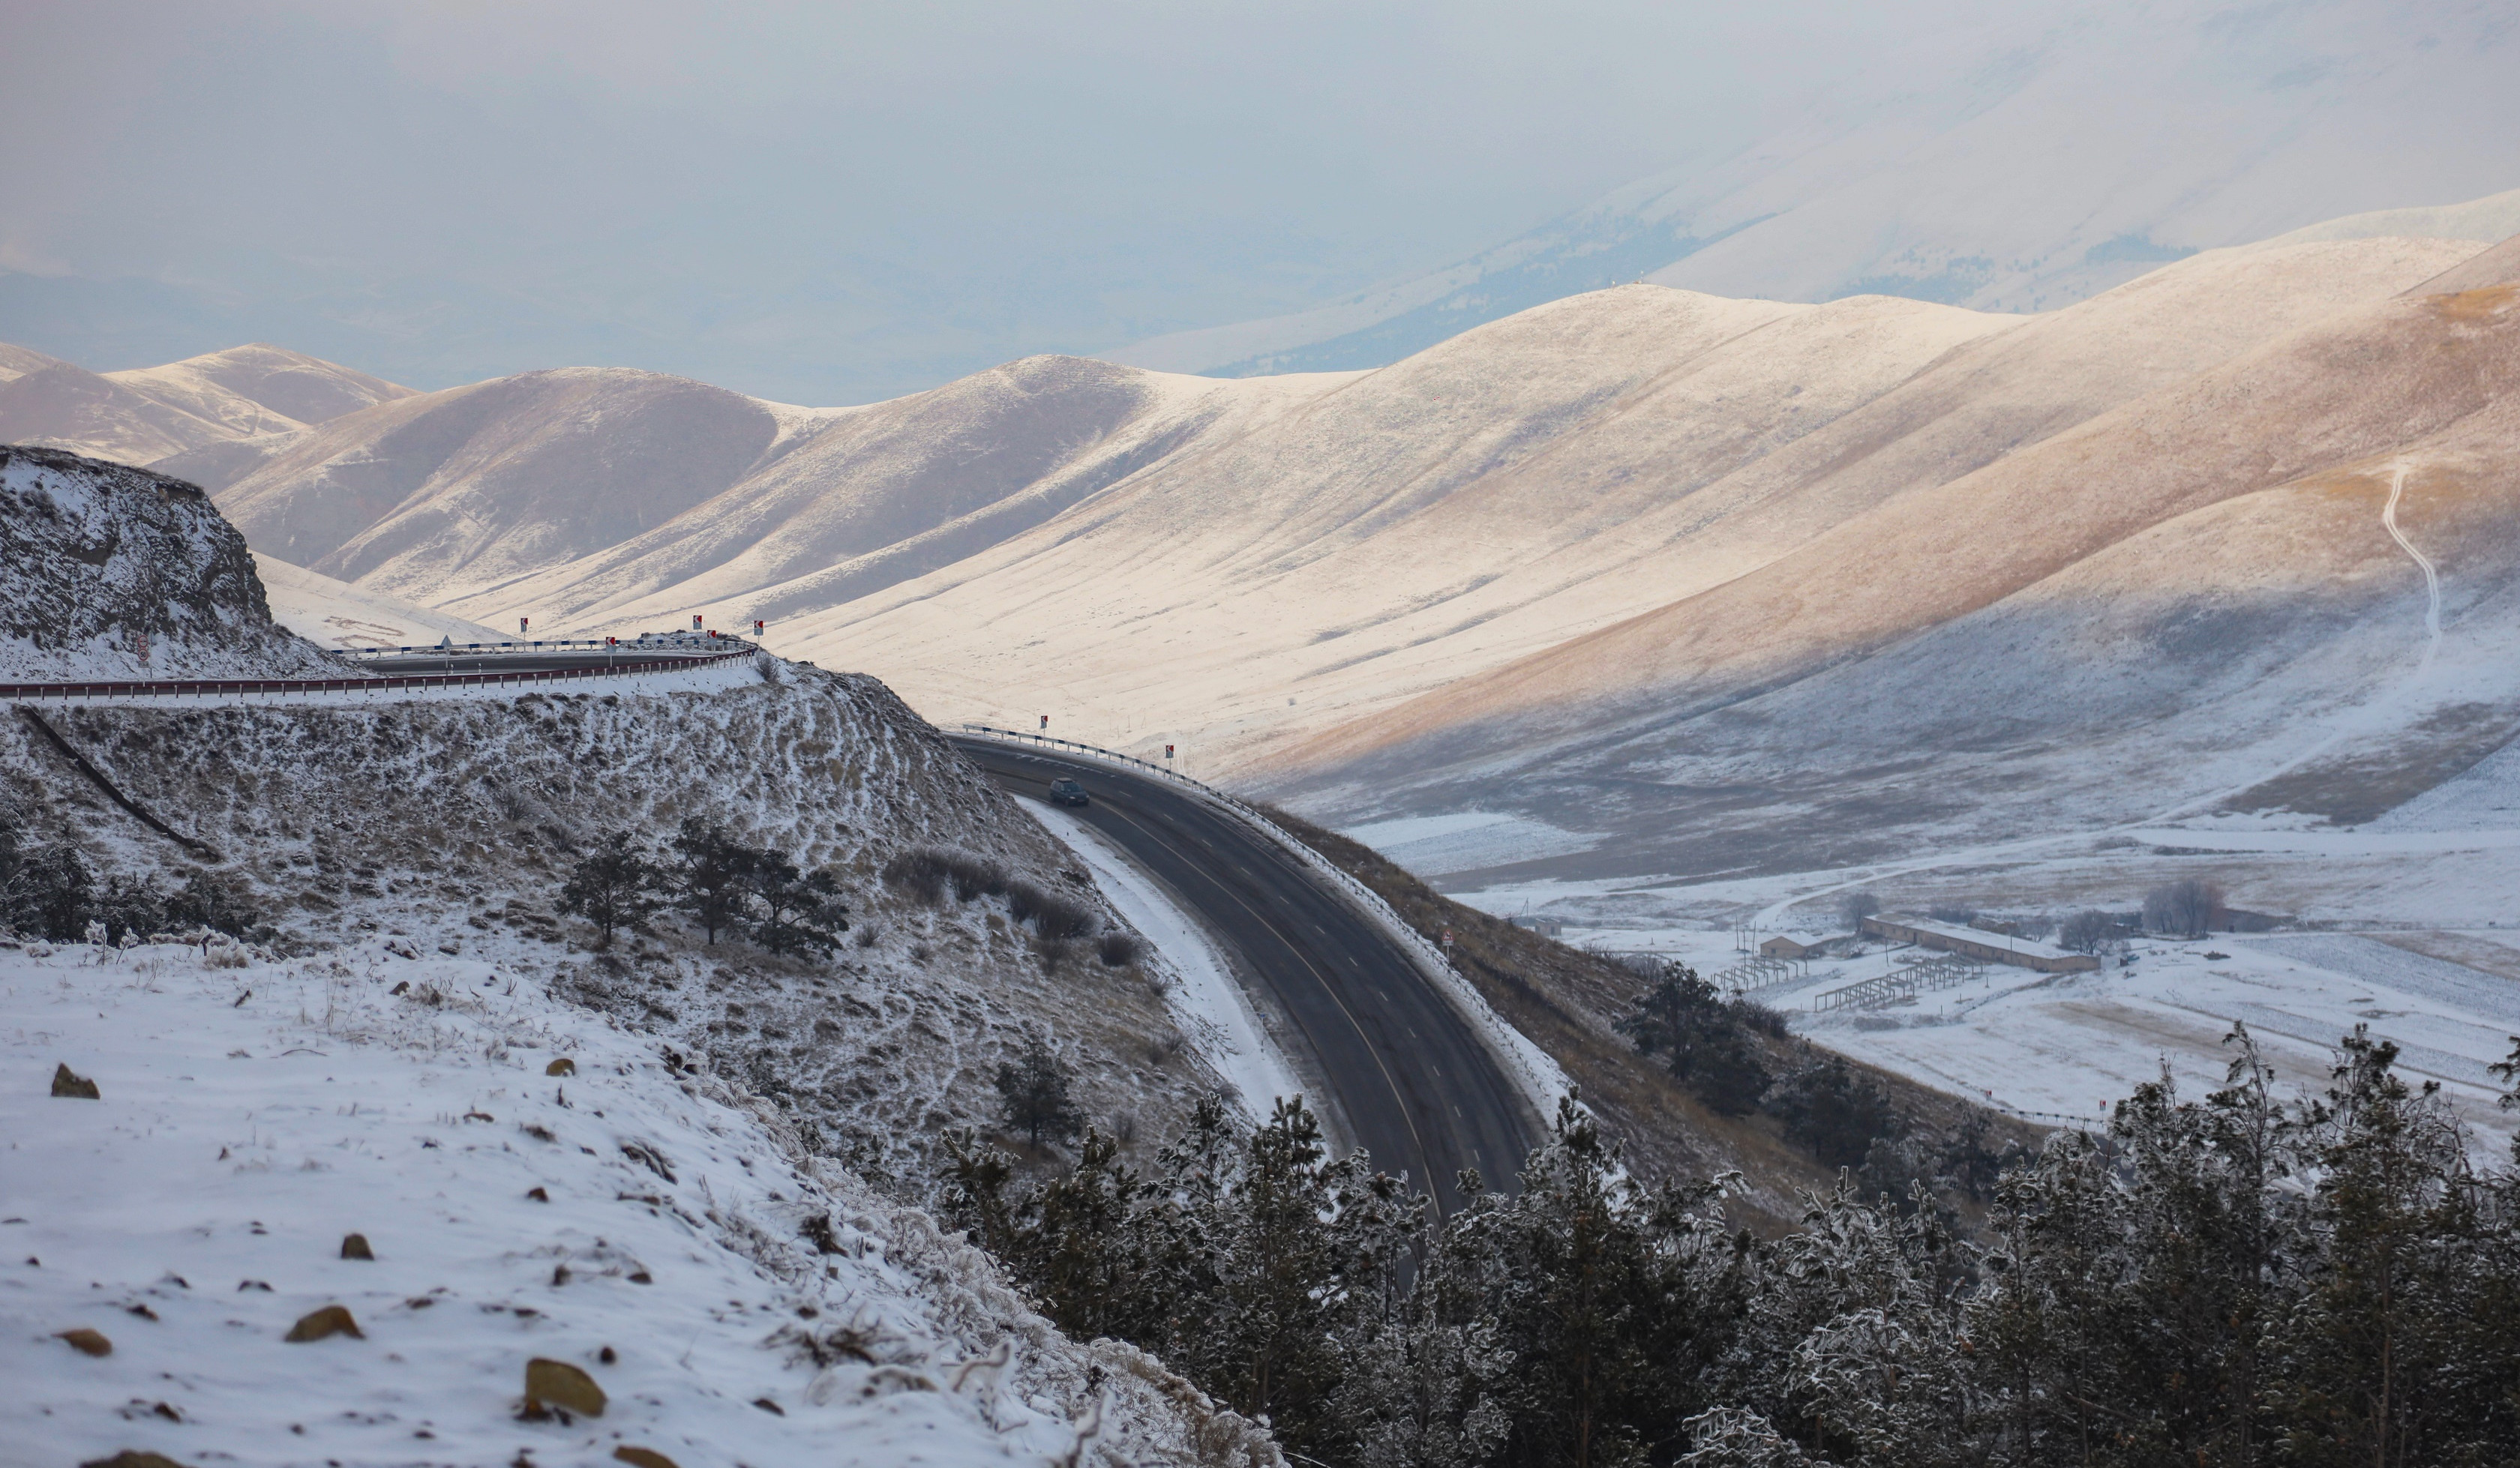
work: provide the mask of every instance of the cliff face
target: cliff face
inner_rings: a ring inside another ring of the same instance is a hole
[[[163,475],[51,449],[0,446],[0,678],[19,680],[158,677],[338,676],[342,670],[322,651],[274,624],[247,544],[199,487]]]

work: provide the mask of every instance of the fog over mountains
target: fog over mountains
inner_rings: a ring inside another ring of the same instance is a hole
[[[780,651],[879,674],[931,719],[983,718],[1154,752],[1341,823],[1470,813],[1501,823],[1495,851],[1452,863],[1463,882],[1803,869],[1904,850],[2228,806],[2261,821],[2362,823],[2479,763],[2520,727],[2520,660],[2512,659],[2515,377],[2520,378],[2520,260],[2464,236],[2514,205],[2510,195],[2464,208],[2338,224],[2176,261],[2067,308],[2024,316],[1869,294],[1812,305],[1635,285],[1561,299],[1473,329],[1381,371],[1192,378],[1078,358],[1035,357],[868,408],[791,408],[652,373],[567,368],[417,395],[305,359],[270,381],[337,384],[310,402],[199,362],[102,379],[125,395],[55,420],[44,440],[96,452],[175,440],[169,425],[230,423],[154,461],[207,487],[260,554],[478,624],[587,632],[768,618]],[[370,394],[367,407],[262,431],[208,399],[171,420],[174,384],[195,381],[282,416]]]
[[[2246,244],[2349,213],[2406,207],[2510,187],[2509,138],[2520,134],[2520,27],[2495,6],[2326,3],[2246,8],[2155,3],[2088,10],[2018,7],[1989,18],[1974,46],[1920,32],[1875,68],[1903,80],[1894,91],[1847,90],[1815,97],[1786,127],[1734,154],[1687,161],[1459,263],[1297,314],[1164,335],[1106,355],[1164,370],[1246,374],[1380,366],[1486,321],[1578,291],[1638,280],[1718,294],[1811,301],[1878,292],[2004,312],[2054,309],[2201,249]],[[2482,224],[2484,240],[2520,232],[2520,198]]]

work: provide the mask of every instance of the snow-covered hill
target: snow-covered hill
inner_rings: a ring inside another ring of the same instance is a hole
[[[198,487],[156,473],[49,449],[0,446],[0,678],[27,679],[340,676],[342,672],[312,645],[274,626],[246,543]]]
[[[348,649],[432,645],[443,639],[460,644],[501,642],[509,635],[378,592],[350,585],[257,553],[253,560],[276,623],[322,647]]]
[[[1161,952],[1076,943],[1077,931],[1127,925],[1063,848],[873,679],[766,664],[739,688],[318,704],[183,702],[52,708],[0,729],[0,1017],[11,1288],[0,1292],[0,1430],[47,1462],[140,1450],[262,1462],[499,1460],[640,1447],[685,1464],[796,1448],[862,1463],[1071,1456],[1089,1440],[1126,1460],[1265,1467],[1280,1460],[1266,1437],[1130,1348],[1065,1341],[968,1248],[911,1208],[936,1187],[943,1131],[965,1125],[1004,1138],[999,1067],[1036,1049],[1056,1055],[1078,1114],[1129,1146],[1156,1144],[1224,1083],[1169,996],[1177,978]],[[151,628],[158,667],[330,660],[271,622],[246,547],[199,491],[158,475],[42,449],[6,449],[0,570],[13,590],[60,575],[87,641],[65,651],[13,624],[30,673],[111,672],[131,629]],[[559,910],[577,862],[616,838],[655,852],[690,821],[832,880],[848,912],[836,949],[784,953],[746,923],[631,922],[614,945]],[[931,848],[1000,874],[987,892],[925,892],[888,876],[898,857]],[[591,1376],[605,1410],[528,1388],[536,1357]],[[310,1340],[292,1324],[332,1306],[358,1326]],[[45,1094],[63,1065],[102,1095]]]
[[[0,949],[0,1129],[6,1135],[8,1287],[0,1292],[0,1432],[25,1461],[88,1462],[127,1450],[237,1463],[608,1461],[629,1447],[688,1468],[730,1461],[971,1465],[1076,1458],[1261,1465],[1280,1461],[1266,1439],[1127,1346],[1071,1343],[1027,1306],[981,1254],[818,1155],[781,1107],[519,976],[518,941],[450,956],[373,938],[306,959],[249,958],[234,946]],[[527,1404],[534,1361],[557,1362],[601,1395]],[[95,1085],[96,1099],[46,1094],[57,1065]],[[297,1321],[340,1310],[352,1329],[303,1340]]]
[[[1867,68],[1870,77],[1784,111],[1793,121],[1736,154],[1685,162],[1456,265],[1293,315],[1175,334],[1107,354],[1111,359],[1175,372],[1296,372],[1381,367],[1477,325],[1546,301],[1639,279],[1718,294],[1810,301],[1876,291],[2007,312],[2052,309],[2124,282],[2161,262],[2366,211],[2406,211],[2373,233],[2440,234],[2488,242],[2520,232],[2520,168],[2505,141],[2520,131],[2520,39],[2499,8],[2448,1],[2324,0],[2274,8],[2217,0],[2151,0],[2141,4],[2017,7],[1942,25],[1921,18],[1910,40]],[[2416,218],[2417,206],[2480,199],[2478,207]]]
[[[2473,253],[2465,246],[2388,239],[2198,256],[2068,310],[2023,320],[1875,296],[1809,308],[1632,286],[1538,307],[1335,388],[1229,441],[1169,457],[1042,528],[936,573],[823,614],[774,625],[774,638],[811,657],[844,646],[930,711],[1020,720],[1045,712],[1074,737],[1140,748],[1171,741],[1202,771],[1251,772],[1273,764],[1279,746],[1738,578],[1912,490],[1961,476],[2343,309],[2388,298]],[[2028,527],[1965,517],[1943,527],[1955,544],[2013,537]]]
[[[151,465],[182,454],[199,457],[166,467],[180,477],[202,481],[202,467],[249,459],[279,438],[373,404],[410,395],[412,390],[320,359],[260,342],[158,367],[98,374],[14,347],[0,348],[0,442],[50,446],[133,465]]]
[[[1373,372],[1213,380],[1058,358],[1031,359],[900,401],[848,410],[792,410],[652,375],[571,370],[384,402],[296,433],[220,495],[265,551],[485,625],[618,632],[698,611],[723,626],[767,617],[780,651],[877,670],[931,716],[1054,721],[1058,733],[1143,751],[1170,743],[1191,770],[1265,781],[1317,816],[1355,821],[1493,814],[1530,823],[1520,854],[1562,873],[1672,871],[1676,845],[1699,859],[1792,864],[1932,831],[1969,840],[2066,809],[2009,796],[1963,803],[1874,789],[1852,774],[1882,753],[1954,760],[2023,721],[2072,733],[2044,764],[1956,777],[2094,795],[2071,820],[2111,818],[2139,770],[2237,785],[2405,752],[2409,794],[2496,742],[2499,684],[2390,701],[2391,721],[2294,760],[2268,709],[2328,710],[2379,698],[2402,659],[2391,609],[2414,566],[2355,495],[2385,494],[2396,455],[2470,455],[2495,484],[2499,254],[2454,239],[2369,234],[2441,222],[2389,215],[2182,259],[2068,308],[2021,317],[1872,294],[1812,306],[1635,286],[1550,302]],[[1669,794],[1658,738],[1694,739],[1729,718],[1751,764],[1702,763]],[[2356,795],[2276,790],[2263,801],[2298,812],[2361,810],[2395,785],[2355,776]],[[2455,318],[2391,300],[2437,281],[2468,290]],[[1808,796],[1764,805],[1769,754],[1799,774]],[[1792,839],[1704,829],[1736,808]],[[2424,530],[2426,473],[2412,472],[2401,520]],[[1758,734],[1752,713],[1792,708],[1789,731]]]
[[[1663,607],[1373,716],[1281,757],[1291,788],[1380,809],[1496,803],[1597,834],[1590,855],[1556,864],[1569,873],[1830,866],[1912,848],[2223,809],[2360,823],[2477,761],[2520,727],[2520,662],[2509,655],[2520,598],[2513,426],[2520,422],[2520,281],[2453,293],[2392,297],[2315,322],[1941,482],[1912,480],[1784,555]]]
[[[225,512],[260,550],[318,572],[438,605],[609,548],[688,512],[795,449],[830,414],[783,407],[683,379],[628,370],[571,369],[536,373],[394,400],[276,441],[254,462],[226,465],[230,477],[206,477]]]

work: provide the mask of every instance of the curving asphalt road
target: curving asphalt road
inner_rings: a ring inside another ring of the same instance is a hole
[[[1537,1141],[1537,1123],[1480,1037],[1390,939],[1292,857],[1240,821],[1188,791],[1104,766],[989,740],[949,735],[959,750],[1014,794],[1041,800],[1049,780],[1065,775],[1085,785],[1093,803],[1071,813],[1105,834],[1159,879],[1234,953],[1238,978],[1259,984],[1299,1032],[1350,1131],[1378,1166],[1429,1188],[1448,1215],[1462,1204],[1457,1173],[1475,1167],[1488,1189],[1511,1189],[1527,1147]]]

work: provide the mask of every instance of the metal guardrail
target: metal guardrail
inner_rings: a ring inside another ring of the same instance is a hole
[[[139,696],[274,695],[318,692],[377,692],[407,689],[528,684],[692,669],[752,654],[754,647],[746,645],[726,651],[576,669],[524,670],[501,673],[404,674],[346,679],[243,680],[135,680],[0,684],[0,698],[35,700]]]
[[[423,645],[337,649],[341,656],[361,658],[419,655],[478,654],[518,654],[541,651],[591,650],[647,651],[677,647],[725,648],[731,650],[753,650],[756,645],[738,638],[713,634],[675,633],[663,635],[646,635],[636,640],[608,643],[601,639],[523,641],[501,641],[484,643]]]
[[[1314,871],[1329,880],[1368,919],[1397,942],[1480,1035],[1519,1088],[1544,1131],[1552,1115],[1558,1098],[1570,1091],[1570,1084],[1554,1061],[1501,1018],[1441,951],[1401,916],[1380,895],[1237,796],[1147,760],[1076,741],[967,722],[960,726],[965,733],[1012,743],[1058,749],[1153,776],[1185,787],[1243,821]]]

